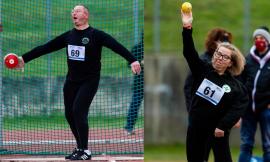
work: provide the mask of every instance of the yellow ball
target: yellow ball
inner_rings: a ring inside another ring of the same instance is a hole
[[[187,13],[191,12],[192,8],[192,7],[191,3],[187,2],[184,2],[181,7],[181,10],[186,13]]]

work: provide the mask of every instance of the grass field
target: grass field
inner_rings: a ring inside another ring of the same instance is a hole
[[[145,148],[145,162],[186,162],[185,144],[177,144],[175,145],[146,145]],[[233,146],[235,147],[231,147],[231,149],[233,160],[234,162],[238,162],[237,161],[239,154],[239,147]],[[261,148],[255,147],[254,151],[254,155],[259,156],[261,156],[262,155]],[[211,152],[209,162],[213,162],[213,155]]]
[[[57,113],[55,113],[49,116],[33,116],[11,117],[4,117],[3,122],[3,126],[4,130],[26,130],[24,129],[31,130],[46,130],[65,129],[69,129],[69,128],[63,114]],[[126,117],[124,116],[120,117],[111,115],[113,116],[92,116],[88,118],[89,122],[88,121],[90,129],[91,128],[100,128],[105,129],[114,128],[118,128],[122,129],[125,126],[126,122]],[[139,117],[137,121],[137,123],[136,127],[143,127],[144,123],[144,119],[143,117]]]
[[[222,0],[205,0],[201,1],[197,0],[188,0],[192,3],[194,20],[193,23],[195,43],[199,51],[203,53],[204,47],[203,43],[206,35],[209,30],[217,26],[225,28],[232,32],[233,36],[234,42],[242,51],[243,49],[244,37],[247,36],[249,42],[248,49],[251,45],[251,37],[253,32],[256,27],[263,25],[270,27],[269,14],[270,1],[266,0],[254,1],[247,0],[250,2],[249,22],[247,24],[245,18],[244,2],[248,1]],[[160,0],[160,52],[163,54],[182,53],[181,32],[181,24],[179,10],[180,4],[185,0]],[[145,44],[146,54],[150,54],[153,53],[153,41],[154,27],[153,23],[154,19],[153,12],[154,14],[154,0],[149,1],[145,0]]]

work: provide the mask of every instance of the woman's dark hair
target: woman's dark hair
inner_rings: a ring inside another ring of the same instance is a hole
[[[205,43],[205,47],[208,54],[213,55],[213,54],[215,51],[217,47],[217,43],[220,42],[227,42],[232,43],[232,34],[226,30],[222,28],[215,28],[211,30],[210,30],[207,35]]]

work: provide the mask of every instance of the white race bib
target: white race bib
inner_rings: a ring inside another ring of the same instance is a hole
[[[68,45],[68,58],[71,60],[85,61],[85,48],[84,46]]]
[[[207,100],[213,104],[216,105],[220,102],[221,99],[224,94],[224,90],[220,87],[214,83],[208,80],[209,79],[204,79],[201,84],[197,90],[196,95],[197,95]]]

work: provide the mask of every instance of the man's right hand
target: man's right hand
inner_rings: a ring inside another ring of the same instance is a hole
[[[25,64],[23,59],[20,55],[18,58],[18,63],[16,67],[15,68],[16,70],[24,72],[24,64]]]
[[[11,69],[15,69],[18,70],[23,71],[24,65],[24,61],[22,57],[17,55],[14,53],[10,53],[4,56],[6,57],[2,58],[4,59],[4,62],[7,68]]]

